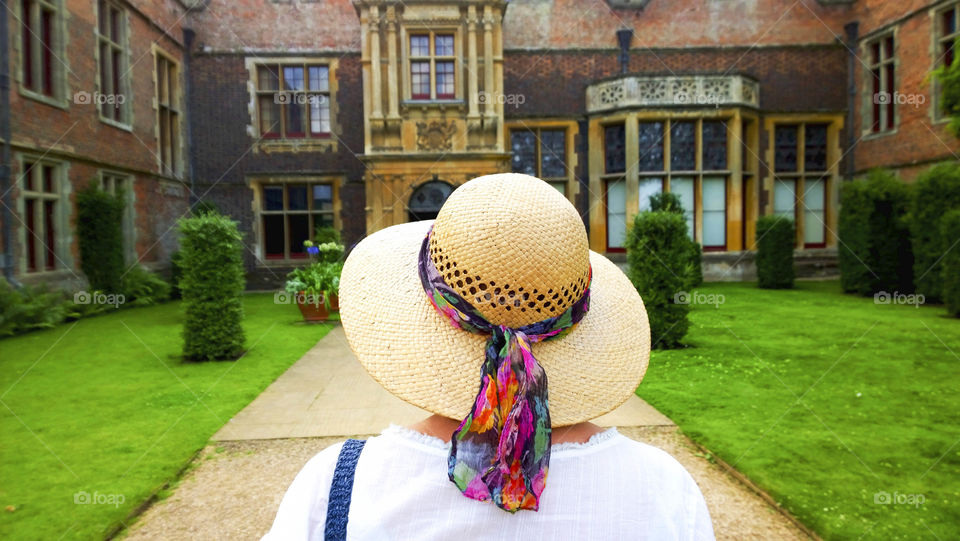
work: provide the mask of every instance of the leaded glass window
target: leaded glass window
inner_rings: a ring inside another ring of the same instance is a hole
[[[675,171],[691,171],[696,169],[696,122],[673,122],[671,128],[671,140],[670,144],[671,148],[670,152],[671,156],[671,169]]]

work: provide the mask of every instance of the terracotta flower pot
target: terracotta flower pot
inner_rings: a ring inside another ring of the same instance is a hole
[[[296,297],[297,305],[305,321],[311,322],[318,321],[327,321],[330,315],[322,299],[315,304],[312,297],[301,291]]]
[[[329,301],[330,307],[330,312],[339,312],[339,300],[338,295],[332,294]]]

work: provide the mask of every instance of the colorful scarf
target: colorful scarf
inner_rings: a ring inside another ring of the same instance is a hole
[[[580,321],[589,309],[589,280],[582,297],[562,314],[517,329],[489,323],[478,310],[447,285],[430,257],[429,249],[432,227],[423,242],[419,257],[419,273],[423,287],[434,308],[456,328],[479,334],[489,334],[479,390],[472,411],[463,420],[451,438],[452,445],[448,462],[448,476],[466,497],[482,501],[492,500],[499,508],[513,513],[521,509],[537,511],[548,471],[551,441],[551,433],[546,374],[531,352],[532,343],[564,336]]]

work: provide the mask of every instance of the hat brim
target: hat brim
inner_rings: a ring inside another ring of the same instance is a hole
[[[471,411],[478,390],[487,337],[454,328],[429,304],[418,275],[418,252],[433,221],[421,221],[392,226],[368,236],[353,249],[344,266],[339,289],[340,315],[348,343],[366,371],[390,393],[420,408],[453,419],[462,419]],[[594,419],[618,407],[634,393],[648,366],[650,347],[649,325],[643,302],[630,281],[616,265],[600,254],[589,252],[593,275],[589,312],[569,334],[561,338],[533,344],[532,351],[547,374],[552,426],[565,426]]]

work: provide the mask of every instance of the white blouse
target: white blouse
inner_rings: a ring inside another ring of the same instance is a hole
[[[688,472],[672,456],[657,448],[624,437],[613,428],[596,435],[584,444],[559,444],[552,446],[548,479],[537,512],[521,511],[511,515],[490,503],[479,502],[463,496],[447,476],[448,443],[394,425],[367,442],[357,464],[347,530],[348,540],[506,540],[527,541],[568,539],[575,540],[714,540],[711,521],[702,493]],[[320,452],[306,464],[285,493],[272,528],[263,540],[323,540],[328,494],[342,442]]]

